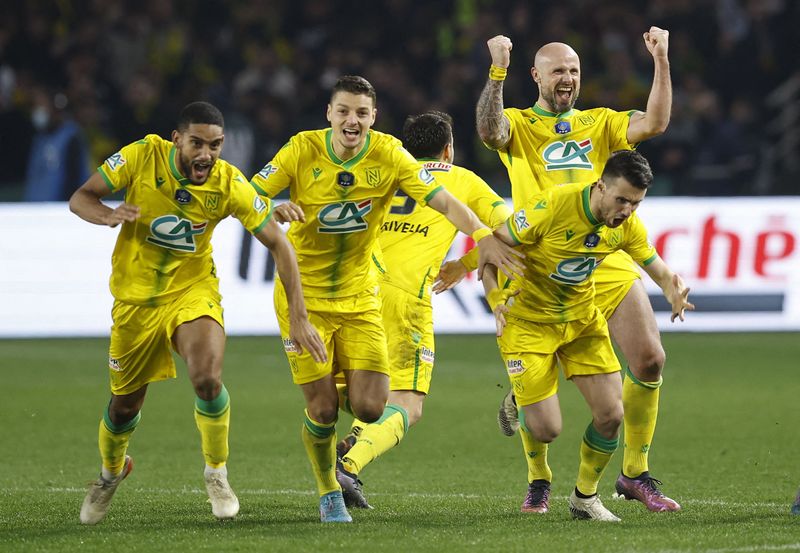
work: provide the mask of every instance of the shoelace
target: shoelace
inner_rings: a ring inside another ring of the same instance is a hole
[[[661,481],[652,477],[648,477],[642,480],[645,487],[651,492],[659,497],[664,497],[664,494],[656,487],[664,484]]]
[[[539,504],[546,500],[549,496],[550,491],[550,487],[545,484],[535,484],[529,487],[529,492],[532,504]]]

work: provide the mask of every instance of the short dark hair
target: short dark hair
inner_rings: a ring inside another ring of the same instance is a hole
[[[373,107],[377,106],[377,99],[375,89],[365,78],[358,76],[347,75],[339,78],[333,87],[331,94],[331,99],[340,91],[346,92],[358,95],[366,95],[372,99]]]
[[[614,178],[622,177],[635,187],[644,190],[648,189],[653,183],[653,173],[648,161],[643,155],[636,151],[632,150],[622,150],[615,152],[609,157],[603,170],[601,178],[605,179],[609,177]]]
[[[432,110],[422,114],[409,116],[405,121],[402,133],[404,147],[416,158],[438,157],[442,152],[447,144],[452,143],[452,117],[446,113]]]
[[[177,127],[180,132],[184,132],[191,124],[204,124],[215,125],[224,128],[224,119],[220,110],[210,103],[201,101],[197,101],[186,105],[181,111],[177,123]]]

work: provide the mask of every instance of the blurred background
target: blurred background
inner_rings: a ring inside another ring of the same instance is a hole
[[[495,154],[482,146],[476,135],[474,109],[491,63],[485,40],[499,33],[509,36],[515,44],[504,96],[506,106],[525,107],[536,101],[537,92],[528,74],[534,52],[545,42],[569,42],[581,56],[583,76],[578,108],[645,109],[654,66],[641,37],[652,24],[669,30],[674,100],[672,121],[665,135],[640,146],[653,165],[658,179],[653,194],[719,196],[798,194],[800,171],[800,2],[789,0],[518,1],[464,0],[433,2],[398,0],[375,2],[312,0],[194,1],[170,0],[89,0],[81,2],[27,0],[23,3],[3,2],[0,15],[0,201],[64,201],[109,154],[151,132],[168,137],[181,106],[201,98],[219,105],[226,118],[225,157],[249,176],[257,172],[295,131],[326,127],[325,110],[331,85],[342,74],[361,74],[371,81],[379,93],[377,129],[399,135],[405,115],[434,108],[450,112],[455,118],[457,163],[477,171],[503,195],[511,195],[507,177]]]

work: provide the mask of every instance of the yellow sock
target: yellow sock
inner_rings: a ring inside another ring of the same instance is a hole
[[[212,468],[219,468],[224,467],[228,459],[229,451],[228,441],[230,417],[230,398],[224,384],[219,394],[215,399],[208,401],[196,397],[194,415],[197,427],[201,435],[201,445],[206,464]]]
[[[604,471],[618,445],[618,438],[608,439],[603,438],[590,422],[585,432],[580,449],[580,463],[576,487],[578,491],[585,495],[590,496],[596,494],[598,485]]]
[[[123,468],[127,449],[130,438],[141,418],[141,413],[137,413],[135,417],[126,423],[119,425],[115,425],[111,422],[107,408],[103,418],[100,422],[98,442],[103,466],[110,474],[115,475],[120,474]]]
[[[536,440],[524,427],[520,427],[520,437],[521,437],[528,467],[528,483],[533,482],[535,480],[541,480],[552,481],[552,472],[547,461],[548,444]],[[524,414],[520,413],[521,417]]]
[[[401,407],[389,404],[385,408],[383,415],[378,421],[364,426],[358,435],[357,441],[342,460],[343,467],[349,472],[356,475],[368,464],[387,451],[399,444],[408,429],[408,416],[405,410]]]
[[[328,424],[325,424],[312,420],[305,409],[305,418],[301,432],[302,440],[316,480],[320,496],[341,489],[337,481],[335,473],[336,452],[335,448],[336,442],[335,421]]]
[[[622,397],[624,412],[623,473],[628,477],[635,478],[648,470],[648,455],[655,429],[657,419],[661,380],[657,382],[643,382],[638,380],[627,367],[623,386]]]
[[[348,394],[348,388],[346,384],[336,384],[336,387],[338,396],[339,408],[340,410],[352,415],[352,410]]]

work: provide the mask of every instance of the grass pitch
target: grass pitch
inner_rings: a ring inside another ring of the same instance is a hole
[[[657,433],[651,456],[651,473],[664,482],[663,490],[684,505],[681,513],[652,514],[639,503],[612,500],[613,483],[620,466],[621,450],[616,454],[600,486],[601,498],[624,521],[617,525],[570,520],[566,499],[576,479],[579,442],[590,415],[575,387],[564,382],[560,391],[565,430],[549,451],[554,477],[551,512],[543,517],[517,511],[526,491],[526,470],[518,438],[501,437],[495,422],[496,408],[508,384],[492,336],[439,337],[433,386],[422,421],[408,433],[402,444],[364,470],[365,492],[376,510],[353,511],[354,525],[323,525],[318,522],[316,490],[299,436],[303,406],[300,391],[292,383],[278,338],[230,338],[224,377],[232,398],[230,480],[242,503],[241,513],[234,521],[218,522],[212,517],[202,482],[202,457],[192,415],[193,394],[182,366],[177,380],[152,385],[129,452],[135,459],[135,472],[120,487],[106,521],[93,528],[79,525],[78,514],[86,483],[98,475],[97,426],[108,395],[105,368],[107,340],[0,340],[0,372],[5,389],[0,406],[0,551],[423,551],[548,551],[744,552],[800,550],[800,518],[788,512],[800,479],[800,405],[798,398],[800,335],[788,334],[664,335],[668,358]],[[342,436],[349,421],[343,416],[338,429]]]

